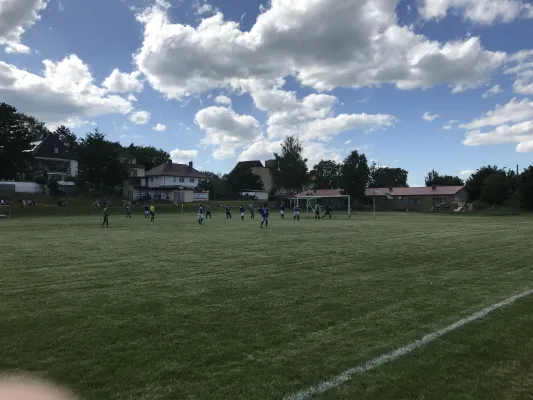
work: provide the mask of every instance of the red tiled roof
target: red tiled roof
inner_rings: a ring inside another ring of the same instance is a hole
[[[464,188],[464,186],[438,186],[434,188],[432,187],[408,187],[386,188],[368,188],[365,192],[365,196],[374,196],[374,190],[389,193],[394,196],[450,196],[454,195],[458,192]],[[375,191],[375,196],[384,196],[386,195],[376,192]]]
[[[315,191],[311,189],[297,194],[297,197],[312,196],[316,196],[320,197],[327,196],[337,196],[342,195],[340,189],[331,189],[317,190]]]

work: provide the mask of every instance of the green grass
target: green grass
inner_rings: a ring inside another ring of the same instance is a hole
[[[420,214],[359,214],[349,220],[336,214],[333,220],[281,221],[277,213],[272,213],[269,229],[258,229],[259,219],[226,221],[220,213],[199,227],[194,214],[157,214],[155,225],[145,220],[138,210],[132,220],[125,220],[123,214],[111,213],[109,229],[102,228],[100,215],[66,217],[16,218],[0,221],[0,370],[6,372],[31,372],[66,385],[86,399],[277,399],[336,375],[349,368],[400,347],[489,305],[533,287],[531,234],[533,219],[526,217],[479,218]],[[321,398],[418,399],[522,399],[531,394],[533,343],[533,299],[525,298],[430,344],[324,394]]]

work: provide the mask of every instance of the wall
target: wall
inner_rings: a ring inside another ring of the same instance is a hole
[[[202,193],[198,192],[199,193],[194,193],[194,201],[207,201],[209,198],[209,192]]]
[[[247,191],[245,192],[241,192],[240,195],[244,198],[248,197],[250,198],[257,197],[259,201],[260,200],[268,200],[269,192],[265,191],[257,191],[255,192],[251,191]]]
[[[42,186],[34,182],[0,182],[0,184],[15,185],[15,193],[41,194],[45,191],[44,190]]]
[[[254,167],[250,169],[252,173],[257,175],[261,178],[264,188],[265,191],[269,193],[272,188],[272,178],[269,169],[264,167]]]
[[[397,196],[393,200],[389,200],[384,196],[376,196],[375,201],[376,211],[389,211],[410,210],[414,211],[423,210],[428,210],[437,204],[444,202],[450,203],[455,201],[453,196],[445,196],[442,195],[438,196],[402,196],[401,200]],[[372,209],[372,196],[366,198],[365,205],[365,209]],[[419,204],[410,204],[408,199],[416,199],[416,198],[420,199]]]
[[[196,178],[174,177],[170,176],[155,176],[146,178],[148,187],[151,188],[170,186],[181,186],[185,187],[194,188],[198,185],[198,179]],[[183,178],[183,182],[179,181]]]
[[[77,176],[78,174],[78,162],[74,160],[70,160],[70,172],[71,176]]]

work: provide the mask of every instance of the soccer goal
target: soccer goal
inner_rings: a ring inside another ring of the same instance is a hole
[[[0,185],[0,219],[11,218],[11,203],[13,200],[15,193],[15,186],[16,185],[2,182]]]
[[[0,205],[0,219],[10,218],[11,216],[11,205]]]
[[[351,216],[351,206],[350,195],[318,196],[314,196],[310,195],[308,196],[297,196],[296,201],[299,206],[301,211],[305,211],[308,213],[314,213],[318,204],[322,216],[329,207],[331,209],[333,214],[339,213],[341,215],[347,215],[349,219]]]

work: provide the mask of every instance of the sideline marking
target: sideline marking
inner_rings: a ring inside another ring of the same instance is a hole
[[[427,335],[418,340],[407,345],[373,359],[365,363],[360,366],[351,368],[329,380],[325,380],[318,384],[284,397],[284,400],[305,400],[315,395],[323,393],[331,389],[335,388],[352,379],[352,377],[374,369],[382,365],[394,360],[435,340],[446,334],[455,330],[471,322],[479,319],[498,309],[510,304],[522,298],[533,294],[533,288],[508,298],[498,303],[492,305],[435,332]]]

